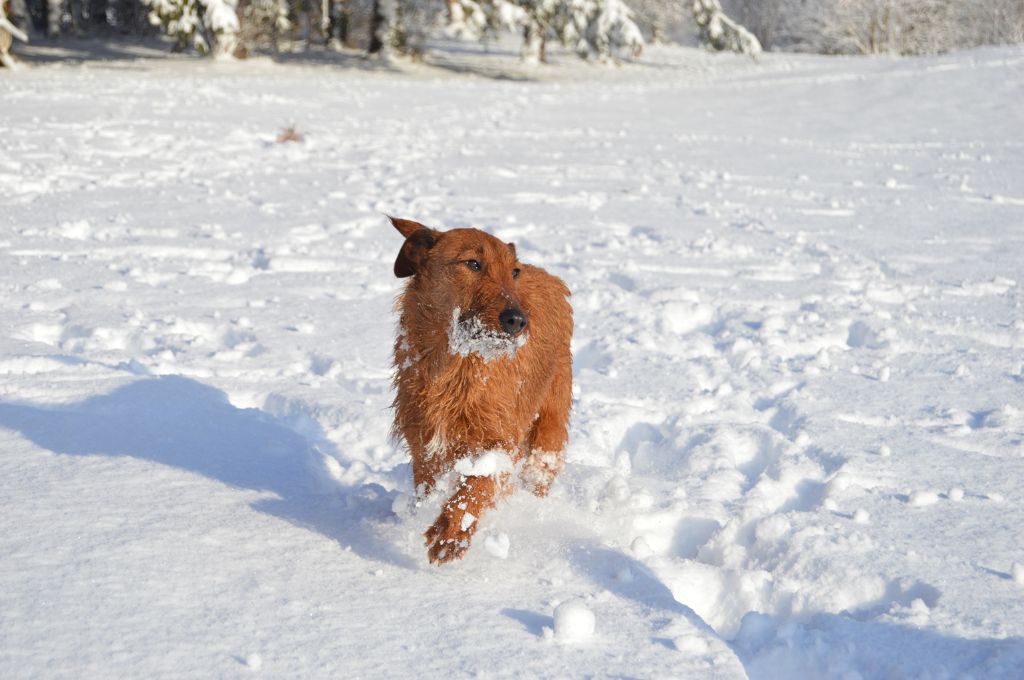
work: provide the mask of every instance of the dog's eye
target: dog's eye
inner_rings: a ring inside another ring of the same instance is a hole
[[[477,272],[481,271],[482,267],[480,261],[473,259],[465,260],[465,264],[472,270]]]
[[[518,268],[514,268],[512,272],[512,276],[515,280],[516,279],[518,278],[522,270]]]

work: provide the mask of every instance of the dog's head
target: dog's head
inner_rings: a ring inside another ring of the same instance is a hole
[[[514,244],[505,243],[491,235],[476,229],[434,230],[411,220],[388,218],[405,239],[394,265],[395,275],[400,278],[415,276],[416,289],[426,293],[439,314],[453,315],[453,326],[458,326],[467,337],[489,337],[495,340],[506,340],[521,337],[528,325],[528,318],[520,302],[518,284],[522,266],[517,257]]]

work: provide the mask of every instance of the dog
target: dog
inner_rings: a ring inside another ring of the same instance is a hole
[[[483,513],[512,491],[514,476],[538,496],[545,496],[564,463],[572,398],[571,340],[573,325],[570,291],[561,279],[518,260],[515,246],[478,229],[434,230],[414,221],[388,217],[405,240],[394,263],[394,275],[408,280],[396,303],[400,326],[394,348],[394,436],[404,441],[410,451],[416,496],[425,498],[448,472],[458,473],[457,486],[431,527],[424,534],[429,560],[437,565],[464,557]]]

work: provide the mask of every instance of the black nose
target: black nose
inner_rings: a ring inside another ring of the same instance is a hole
[[[514,335],[522,331],[527,325],[527,318],[521,310],[509,307],[505,309],[499,316],[499,321],[503,329],[510,335]]]

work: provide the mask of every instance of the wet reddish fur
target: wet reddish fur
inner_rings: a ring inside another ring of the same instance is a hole
[[[395,274],[411,277],[397,303],[401,326],[395,346],[396,389],[394,433],[409,445],[417,494],[426,495],[458,459],[491,449],[505,449],[516,464],[522,479],[542,497],[563,465],[571,400],[571,358],[572,310],[567,300],[569,290],[562,281],[541,269],[518,262],[513,246],[477,229],[462,229],[440,232],[408,220],[391,219],[406,240],[395,264]],[[425,536],[431,562],[446,562],[463,556],[484,512],[514,488],[508,473],[493,477],[464,477]],[[498,314],[511,305],[526,313],[528,339],[513,357],[499,357],[486,362],[474,352],[466,356],[449,354],[448,335],[454,309],[477,316],[488,329],[500,329]],[[479,519],[463,531],[461,523],[466,512]],[[431,455],[428,446],[432,440],[445,442],[445,447]],[[476,258],[484,268],[475,273],[464,262]],[[521,269],[518,279],[512,277],[515,268]]]

